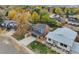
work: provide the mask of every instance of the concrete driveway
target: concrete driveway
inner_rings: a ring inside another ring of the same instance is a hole
[[[13,30],[9,30],[11,31],[8,31],[4,34],[10,36],[14,34],[16,32]]]
[[[29,45],[30,43],[36,40],[36,38],[32,36],[28,36],[30,37],[27,37],[19,41],[20,43],[21,44],[25,46]]]

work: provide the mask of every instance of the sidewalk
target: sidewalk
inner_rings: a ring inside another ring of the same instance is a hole
[[[25,38],[19,41],[20,43],[21,44],[25,46],[29,45],[30,43],[36,40],[36,38],[31,36],[26,38]]]
[[[19,41],[19,42],[22,46],[26,47],[26,50],[31,54],[35,54],[35,52],[34,52],[28,48],[27,49],[27,45],[28,45],[34,41],[36,40],[36,38],[31,36],[29,37],[27,37]]]

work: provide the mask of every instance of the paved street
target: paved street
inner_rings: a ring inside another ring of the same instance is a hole
[[[66,24],[62,27],[66,27],[76,31],[79,31],[79,26],[74,26],[67,24]]]
[[[17,50],[14,46],[15,45],[10,44],[12,43],[7,40],[9,38],[5,37],[7,38],[0,38],[0,54],[22,54],[23,52]],[[4,40],[1,40],[2,39]]]
[[[18,52],[16,48],[12,45],[6,41],[5,43],[5,40],[9,39],[6,37],[6,38],[2,38],[2,37],[0,37],[0,54],[18,54],[23,52],[19,52],[19,51]],[[8,35],[8,36],[12,35],[15,32],[12,30],[11,31],[5,33],[5,34],[2,35]],[[3,41],[2,39],[4,39]],[[2,40],[2,41],[1,40]]]
[[[30,44],[32,42],[36,40],[36,38],[31,36],[29,37],[28,37],[19,41],[22,45],[26,46]]]
[[[23,52],[20,52],[15,48],[11,45],[10,44],[6,44],[2,42],[0,42],[0,54],[21,54]]]
[[[11,36],[14,32],[12,29],[11,31],[4,33],[6,34],[1,34],[2,37],[0,37],[0,54],[19,54],[32,53],[30,54],[34,53],[33,54],[35,53],[26,47],[26,46],[31,43],[31,42],[35,40],[35,38],[30,36],[30,37],[27,38],[20,41],[15,40],[17,39],[12,38],[8,38],[11,37]],[[8,39],[9,39],[9,40],[8,41]],[[21,50],[18,50],[19,49]]]

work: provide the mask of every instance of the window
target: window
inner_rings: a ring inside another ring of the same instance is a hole
[[[64,47],[66,47],[68,46],[64,44]]]
[[[53,40],[53,43],[56,44],[57,42]]]
[[[60,43],[61,46],[66,47],[68,46],[62,43]]]
[[[64,44],[60,43],[61,46],[64,46],[62,45]]]
[[[48,40],[51,41],[50,37]]]

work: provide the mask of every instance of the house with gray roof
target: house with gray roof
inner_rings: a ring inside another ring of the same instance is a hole
[[[77,36],[77,32],[74,31],[68,28],[64,28],[66,27],[63,28],[59,28],[53,31],[48,33],[46,36],[47,40],[46,41],[56,47],[60,48],[60,49],[65,51],[69,53],[73,51],[74,51],[75,54],[77,51],[79,54],[79,48],[78,50],[79,44],[79,43],[77,44],[76,45],[75,40]],[[76,52],[75,51],[76,49]]]
[[[57,18],[57,20],[60,16],[61,15],[53,14],[48,17],[53,18]]]
[[[63,23],[67,22],[67,19],[61,17],[61,16],[57,14],[53,14],[49,16],[49,18],[54,19],[59,22]]]
[[[68,22],[67,23],[71,25],[78,26],[79,26],[79,20],[78,19],[73,17],[69,17],[68,20]]]
[[[46,24],[32,24],[31,29],[30,31],[33,36],[37,37],[42,36],[48,33],[49,29],[49,26]]]

